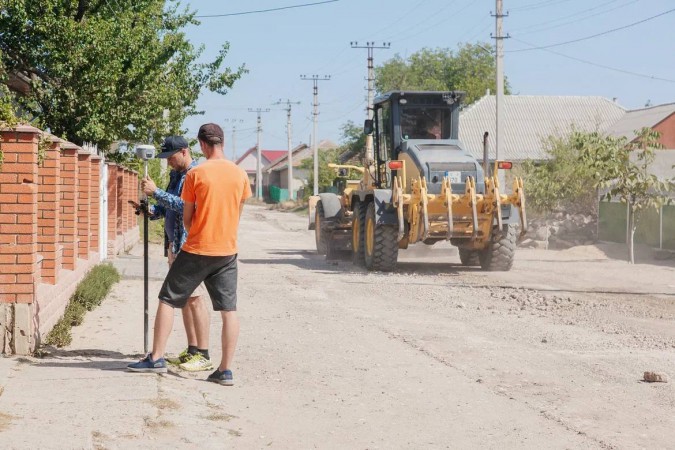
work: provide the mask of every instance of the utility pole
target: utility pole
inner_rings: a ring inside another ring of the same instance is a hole
[[[237,123],[244,123],[243,119],[225,119],[225,122],[231,122],[232,124],[232,161],[235,162],[236,160],[236,131]]]
[[[283,103],[281,99],[273,105],[286,104],[287,118],[287,128],[288,150],[288,154],[287,161],[288,167],[287,171],[288,179],[287,186],[289,194],[289,200],[294,200],[295,195],[293,189],[293,170],[292,147],[292,130],[291,113],[292,105],[299,105],[301,102],[292,102],[288,99]]]
[[[366,46],[359,46],[358,42],[354,41],[350,42],[351,48],[363,48],[367,49],[368,57],[367,61],[368,77],[368,89],[367,87],[368,94],[367,117],[369,120],[373,120],[374,80],[374,57],[373,59],[374,49],[389,49],[391,44],[390,42],[385,42],[380,46],[376,46],[374,42],[366,42]],[[370,165],[374,161],[373,142],[373,135],[366,135],[366,165]]]
[[[496,31],[493,37],[496,42],[496,94],[496,123],[495,146],[495,160],[499,160],[499,156],[503,139],[503,108],[504,86],[503,60],[504,56],[503,40],[511,36],[503,36],[502,21],[503,17],[507,17],[508,15],[503,14],[503,0],[496,0],[496,13],[493,15],[496,20]]]
[[[249,108],[248,111],[257,113],[257,153],[256,176],[256,198],[262,201],[262,165],[261,158],[262,160],[261,147],[261,140],[262,126],[261,113],[270,111],[269,108],[265,109],[258,108],[256,109]]]
[[[318,183],[319,173],[318,141],[317,131],[318,133],[318,123],[317,125],[318,117],[318,81],[326,81],[330,80],[330,75],[320,77],[316,75],[309,76],[301,75],[301,80],[313,81],[313,137],[312,141],[314,164],[314,178],[313,195],[318,195],[319,191]]]

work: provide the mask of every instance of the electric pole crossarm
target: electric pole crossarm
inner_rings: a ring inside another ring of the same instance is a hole
[[[249,112],[253,112],[257,114],[257,142],[256,146],[257,151],[256,153],[257,157],[256,168],[256,198],[261,201],[263,200],[262,191],[262,160],[261,145],[262,123],[261,114],[265,112],[270,112],[269,108],[264,109],[260,108],[254,109],[249,107]]]
[[[313,189],[313,195],[318,195],[319,191],[318,181],[319,175],[318,139],[317,135],[318,131],[318,94],[318,81],[326,81],[330,80],[330,75],[320,77],[316,75],[309,76],[301,75],[301,79],[307,81],[313,81],[313,133],[312,142],[314,166],[313,174],[314,178]]]
[[[363,49],[367,49],[368,53],[367,65],[368,71],[368,89],[367,87],[368,95],[367,118],[372,121],[374,113],[373,111],[374,91],[374,49],[389,49],[391,44],[390,42],[386,42],[379,46],[372,42],[366,42],[365,46],[360,45],[355,41],[349,43],[352,48]],[[366,165],[368,165],[374,160],[373,143],[373,139],[372,135],[366,135]]]
[[[287,127],[288,151],[287,162],[288,166],[287,173],[288,178],[287,185],[288,192],[289,196],[289,200],[295,200],[293,185],[293,168],[292,145],[292,129],[291,115],[292,105],[299,105],[301,102],[292,102],[288,99],[283,103],[281,99],[273,105],[278,105],[285,104],[286,106],[285,110],[287,111]]]

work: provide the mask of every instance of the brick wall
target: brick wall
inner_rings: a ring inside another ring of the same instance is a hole
[[[75,288],[91,267],[129,248],[139,240],[139,232],[133,211],[125,200],[137,198],[138,174],[112,164],[108,165],[97,155],[29,126],[22,126],[11,130],[0,130],[1,146],[5,161],[0,170],[0,351],[4,353],[30,354],[62,315]],[[43,135],[49,142],[43,163],[38,163],[38,145]],[[107,241],[107,255],[100,255],[101,237]],[[104,200],[104,194],[108,195],[105,217],[101,217],[101,205]],[[107,172],[108,186],[101,186],[101,169]],[[101,236],[101,224],[105,219],[108,229],[106,236]]]

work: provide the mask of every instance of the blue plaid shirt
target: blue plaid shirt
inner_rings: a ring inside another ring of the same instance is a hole
[[[178,253],[187,238],[187,234],[183,224],[183,211],[184,203],[180,196],[187,171],[196,166],[198,162],[194,161],[190,164],[187,170],[180,172],[173,170],[170,173],[170,180],[166,190],[156,189],[153,195],[158,204],[152,206],[150,220],[156,220],[166,216],[167,210],[171,211],[175,214],[175,218],[173,226],[173,241],[171,244],[171,249],[175,255]],[[165,229],[165,248],[168,248],[168,235]]]

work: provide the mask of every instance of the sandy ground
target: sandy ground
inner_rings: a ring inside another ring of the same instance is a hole
[[[390,274],[369,273],[347,261],[328,261],[314,253],[314,240],[304,217],[248,206],[241,224],[239,302],[242,331],[235,363],[236,386],[228,388],[204,382],[205,373],[195,375],[174,371],[164,376],[124,373],[124,366],[142,353],[142,265],[139,250],[115,263],[126,276],[100,308],[88,314],[83,325],[74,329],[74,344],[43,358],[0,358],[0,448],[127,448],[131,447],[238,448],[672,448],[675,441],[675,392],[673,382],[649,384],[640,380],[647,369],[675,376],[675,262],[639,258],[645,263],[632,266],[616,258],[623,249],[619,246],[579,247],[565,251],[519,250],[512,272],[488,273],[462,267],[450,246],[424,247],[402,253],[397,271]],[[150,292],[157,293],[166,267],[156,246],[152,248]],[[212,358],[219,361],[220,319],[214,312],[211,326]],[[168,349],[177,354],[185,344],[179,317]]]

